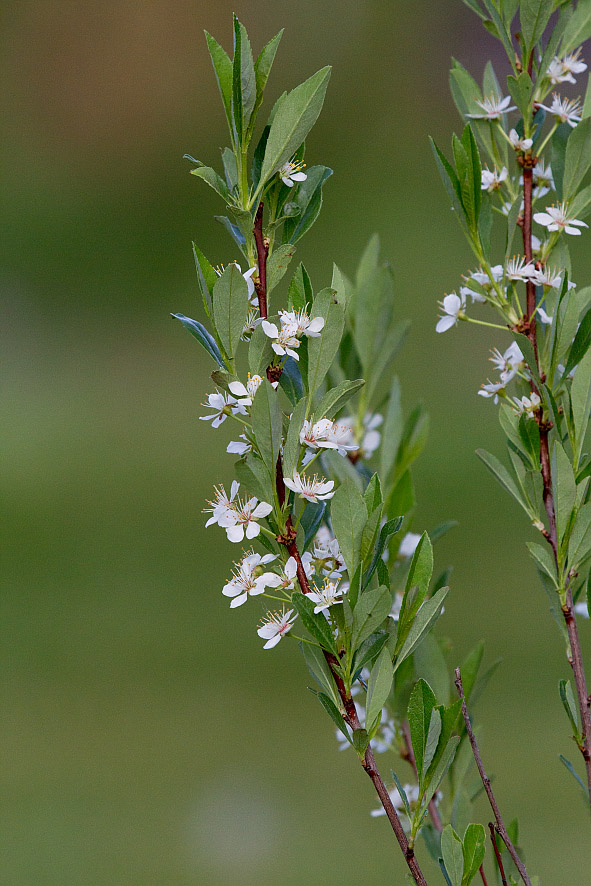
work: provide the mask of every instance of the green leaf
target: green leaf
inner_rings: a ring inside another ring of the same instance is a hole
[[[428,767],[424,766],[425,755],[431,720],[431,716],[437,704],[435,696],[429,685],[423,679],[419,679],[412,690],[409,700],[407,714],[413,750],[420,784],[422,784],[424,770]],[[439,718],[439,731],[441,728],[441,718]]]
[[[574,568],[583,561],[591,549],[591,501],[581,507],[578,512],[569,538],[568,555],[569,568]]]
[[[435,756],[442,728],[441,712],[435,707],[431,713],[430,723],[425,746],[422,770],[423,777],[425,775]]]
[[[572,465],[565,451],[559,442],[555,442],[551,456],[552,476],[557,535],[560,544],[563,541],[576,500],[576,483]]]
[[[536,562],[539,568],[546,573],[556,588],[560,587],[556,571],[556,566],[552,555],[549,549],[542,546],[536,543],[526,542],[526,545],[532,557]]]
[[[285,274],[295,252],[295,247],[289,243],[278,247],[271,252],[267,264],[267,293],[269,294],[279,283]]]
[[[245,136],[257,96],[257,88],[252,51],[246,30],[234,14],[234,51],[232,89],[232,111],[237,143],[246,144]]]
[[[383,648],[371,671],[368,684],[366,707],[366,725],[369,731],[378,719],[387,700],[392,686],[393,676],[393,668],[390,654],[387,648]]]
[[[369,744],[370,738],[368,732],[364,729],[355,729],[352,738],[352,743],[357,753],[361,757],[363,757]]]
[[[381,529],[377,544],[369,567],[363,578],[363,586],[367,587],[381,559],[387,543],[392,536],[399,531],[403,521],[403,517],[398,517],[392,520],[387,521]]]
[[[486,837],[484,827],[480,824],[469,824],[464,834],[463,845],[463,869],[462,886],[468,886],[479,870],[485,858],[485,847]]]
[[[283,370],[279,380],[280,386],[288,397],[292,405],[295,405],[303,395],[303,383],[298,362],[293,359],[290,355],[285,361],[283,365]]]
[[[436,144],[433,139],[430,139],[431,144],[438,169],[443,182],[452,203],[452,207],[458,220],[465,232],[469,235],[469,229],[467,217],[463,205],[460,185],[458,177],[452,167]]]
[[[262,459],[272,476],[277,462],[282,436],[282,417],[277,393],[268,380],[264,379],[263,383],[258,388],[250,408],[250,416],[258,449]]]
[[[563,377],[567,377],[570,373],[578,364],[588,351],[591,344],[591,307],[584,315],[570,348],[566,362]]]
[[[441,850],[446,870],[452,886],[462,886],[463,869],[464,863],[462,841],[449,823],[443,830],[441,836]]]
[[[517,106],[524,120],[529,120],[531,113],[531,99],[533,88],[531,77],[526,70],[515,76],[509,75],[507,81],[509,92],[513,100]]]
[[[325,324],[319,337],[308,338],[308,385],[310,397],[317,391],[325,377],[339,349],[344,327],[344,309],[342,305],[336,303],[333,298],[333,290],[325,289],[320,292],[314,300],[311,311],[311,317],[324,317]]]
[[[284,475],[288,477],[292,476],[297,467],[301,450],[301,446],[299,438],[306,412],[306,399],[302,398],[297,404],[294,409],[291,416],[283,451],[283,465]]]
[[[347,567],[348,573],[352,575],[359,560],[361,540],[363,529],[368,518],[367,508],[362,496],[358,489],[351,481],[345,481],[337,490],[331,501],[331,519],[334,532]]]
[[[253,453],[249,453],[245,458],[236,462],[235,469],[236,476],[241,485],[252,495],[262,501],[271,503],[273,501],[274,479],[275,473],[271,474],[262,461]]]
[[[283,34],[283,28],[280,32],[267,43],[260,53],[254,65],[254,69],[256,86],[256,99],[251,116],[250,127],[252,129],[257,114],[263,99],[264,90],[269,77],[270,73],[278,47]]]
[[[591,4],[590,0],[579,0],[577,7],[565,29],[560,53],[564,54],[574,50],[591,37]]]
[[[381,441],[380,454],[380,472],[385,481],[389,478],[390,473],[396,462],[399,447],[403,433],[403,421],[400,384],[398,377],[394,377],[391,384]]]
[[[328,666],[323,651],[317,646],[309,643],[301,642],[300,647],[310,673],[324,691],[327,696],[332,700],[335,707],[340,703],[332,675]]]
[[[322,613],[314,614],[314,604],[309,598],[298,592],[296,592],[291,595],[292,604],[301,619],[304,626],[316,641],[324,648],[336,655],[337,654],[331,629],[329,623]]]
[[[587,173],[591,167],[591,118],[587,118],[579,123],[569,136],[566,148],[565,165],[563,184],[563,199],[569,201],[575,196]]]
[[[226,268],[215,284],[213,291],[213,313],[216,329],[221,342],[229,357],[233,357],[242,333],[249,307],[248,292],[246,283],[237,266],[232,262]]]
[[[371,402],[373,396],[377,386],[383,379],[388,377],[388,369],[390,362],[396,355],[404,342],[410,326],[410,320],[394,321],[391,322],[383,341],[378,351],[374,356],[374,358],[369,379],[367,381],[367,401]]]
[[[327,392],[321,400],[315,413],[319,418],[327,418],[332,419],[349,400],[353,396],[363,387],[365,383],[363,379],[345,380],[338,385]]]
[[[326,502],[323,501],[315,503],[311,502],[306,502],[300,521],[300,525],[304,532],[304,551],[306,551],[320,526],[324,517],[326,510]]]
[[[467,6],[474,12],[482,19],[486,18],[478,5],[477,0],[463,0],[466,6]]]
[[[396,478],[401,477],[418,457],[424,449],[428,437],[429,425],[429,416],[420,402],[413,410],[406,421],[396,460]]]
[[[288,297],[288,308],[298,310],[305,309],[307,305],[311,304],[313,297],[313,292],[309,276],[303,264],[300,264],[297,269],[290,283]]]
[[[507,231],[505,255],[505,263],[507,263],[511,257],[515,232],[517,229],[517,222],[521,208],[521,198],[518,196],[513,203],[509,211],[507,219]]]
[[[379,628],[388,616],[392,606],[392,596],[390,590],[384,585],[374,589],[365,591],[359,595],[353,614],[353,624],[351,645],[354,650],[358,650],[365,640]]]
[[[580,462],[585,435],[591,411],[591,351],[588,351],[579,364],[572,381],[571,388],[571,394],[572,412],[575,431],[575,442],[573,446],[575,468],[577,468]]]
[[[203,347],[223,370],[227,368],[215,340],[202,324],[182,314],[172,314],[171,316],[179,320],[182,324],[200,343]]]
[[[507,469],[500,463],[496,457],[482,449],[477,449],[476,454],[502,485],[524,509],[531,517],[531,511],[528,505],[520,493],[514,481],[511,477]]]
[[[298,209],[298,212],[286,220],[283,227],[283,236],[286,241],[293,244],[299,241],[310,229],[318,217],[322,206],[322,191],[324,183],[332,174],[332,169],[322,166],[312,166],[307,169],[307,179],[298,185],[293,200],[290,205]]]
[[[206,40],[212,61],[230,130],[232,133],[232,116],[231,111],[232,89],[232,62],[225,51],[209,33],[205,31]]]
[[[574,697],[570,681],[564,679],[559,681],[559,692],[562,703],[571,724],[575,738],[579,737],[580,731],[578,707]]]
[[[211,319],[212,311],[212,298],[211,294],[218,278],[217,274],[205,256],[193,242],[192,247],[199,285],[206,313]]]
[[[587,787],[582,780],[576,771],[572,763],[568,760],[561,754],[559,754],[559,758],[566,768],[570,772],[584,792],[586,802],[588,802],[589,792]]]
[[[524,39],[530,53],[543,34],[554,9],[554,5],[553,0],[521,0],[520,9],[521,28]]]
[[[348,732],[343,718],[339,710],[334,703],[328,696],[321,692],[318,692],[317,696],[319,700],[339,730],[352,745],[353,743],[352,739]]]
[[[200,166],[191,170],[191,174],[204,180],[216,193],[223,198],[226,203],[232,202],[232,197],[225,182],[213,168],[205,166]]]
[[[283,164],[289,160],[305,139],[318,117],[322,107],[331,71],[330,67],[325,67],[286,95],[277,109],[272,122],[267,142],[261,174],[261,182],[266,182]]]
[[[401,649],[397,655],[394,670],[396,671],[403,661],[410,656],[426,632],[428,632],[440,616],[443,603],[450,589],[445,587],[437,591],[432,598],[423,603],[416,616]]]
[[[269,337],[265,334],[261,324],[255,327],[250,341],[248,357],[249,369],[252,374],[264,376],[267,368],[273,362],[274,354]]]
[[[414,552],[408,574],[406,585],[406,591],[416,587],[418,590],[418,598],[422,601],[427,593],[433,570],[433,549],[427,532],[424,532],[421,537]],[[401,619],[403,614],[401,611]]]
[[[453,760],[460,740],[460,736],[454,735],[449,740],[439,758],[436,766],[429,778],[428,785],[429,799],[435,795]]]

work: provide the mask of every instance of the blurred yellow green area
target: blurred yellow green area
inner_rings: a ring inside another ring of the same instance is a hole
[[[331,723],[306,687],[310,681],[295,642],[264,652],[254,630],[263,610],[256,600],[232,613],[220,590],[238,553],[215,526],[206,531],[201,511],[215,481],[230,484],[233,460],[223,451],[232,433],[199,422],[200,404],[211,387],[207,356],[168,314],[176,311],[201,318],[190,242],[193,238],[215,265],[237,258],[235,245],[211,218],[222,208],[202,183],[190,177],[184,151],[216,166],[226,139],[224,119],[202,33],[206,27],[230,50],[232,10],[239,15],[257,49],[283,26],[286,30],[268,90],[269,102],[328,62],[334,70],[323,114],[308,140],[307,160],[333,167],[320,220],[297,249],[318,289],[328,284],[333,260],[351,274],[368,237],[377,230],[396,274],[398,316],[412,318],[412,334],[397,363],[407,409],[422,398],[431,414],[432,436],[414,472],[419,504],[412,529],[430,528],[449,518],[460,523],[435,549],[439,570],[453,563],[452,590],[438,632],[449,639],[450,671],[478,639],[486,639],[488,660],[504,660],[477,712],[482,748],[507,820],[518,814],[528,867],[546,884],[577,882],[591,862],[587,820],[574,782],[558,762],[559,751],[579,765],[558,696],[558,679],[568,676],[560,640],[523,543],[533,532],[473,454],[478,445],[497,452],[501,441],[495,408],[475,394],[489,373],[488,348],[509,343],[467,325],[436,336],[437,302],[472,264],[432,161],[427,135],[444,145],[460,125],[448,93],[447,74],[452,54],[478,77],[490,56],[503,74],[501,51],[459,0],[341,0],[204,2],[22,0],[4,10],[2,73],[5,115],[2,157],[3,447],[2,740],[2,882],[10,886],[145,886],[401,883],[405,873],[386,820],[369,818],[376,801],[352,753],[338,751]],[[574,280],[589,282],[591,259],[586,240],[574,249]],[[591,655],[590,625],[581,626],[587,658]]]

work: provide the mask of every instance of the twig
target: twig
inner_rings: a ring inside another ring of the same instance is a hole
[[[493,823],[489,822],[488,826],[490,831],[491,840],[502,881],[502,886],[507,886],[507,882],[500,852],[496,840],[496,830]]]
[[[401,725],[405,748],[404,758],[407,759],[413,770],[416,777],[418,778],[415,756],[413,751],[408,721],[404,720]],[[440,834],[444,828],[435,801],[434,795],[429,802],[428,807],[430,817],[433,825]],[[488,886],[483,865],[481,865],[479,871],[483,886]]]
[[[253,232],[257,251],[258,267],[258,282],[255,283],[255,289],[257,293],[260,316],[263,320],[267,318],[267,289],[266,268],[268,253],[268,246],[265,242],[263,234],[263,213],[264,203],[260,202],[255,216]]]
[[[486,774],[471,723],[467,708],[460,671],[458,667],[455,671],[455,683],[459,697],[462,703],[462,712],[468,736],[476,764],[496,822],[495,829],[505,844],[517,868],[525,886],[531,886],[531,882],[527,873],[526,869],[509,837],[491,786],[490,780]]]
[[[591,809],[591,703],[588,691],[577,623],[573,610],[572,593],[567,583],[565,588],[566,598],[561,608],[566,625],[569,642],[568,660],[573,672],[582,729],[581,741],[578,745],[584,760],[586,772],[589,804]],[[540,445],[540,467],[543,483],[543,500],[548,520],[549,531],[544,535],[551,546],[556,569],[559,576],[558,543],[549,446],[549,424],[544,420],[540,410],[537,416]],[[532,199],[533,169],[530,162],[525,163],[523,171],[523,182],[524,204],[522,233],[526,264],[532,261]],[[527,314],[530,319],[528,335],[533,346],[538,372],[541,376],[541,370],[537,346],[537,332],[535,290],[534,282],[529,279],[526,283],[527,303]],[[532,380],[530,384],[532,390],[540,394]]]

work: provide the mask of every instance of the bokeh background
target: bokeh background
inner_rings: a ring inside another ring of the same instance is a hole
[[[426,136],[446,143],[459,122],[448,93],[447,72],[452,54],[479,76],[489,55],[501,62],[497,47],[459,0],[275,0],[140,0],[101,0],[97,3],[20,0],[4,7],[1,72],[3,103],[0,275],[3,308],[2,651],[2,882],[10,886],[145,886],[402,883],[404,872],[385,819],[370,819],[375,799],[352,754],[338,752],[331,725],[305,685],[309,682],[295,643],[265,653],[253,630],[259,615],[247,606],[230,614],[220,590],[235,551],[215,528],[205,535],[201,509],[214,481],[231,477],[225,428],[215,434],[197,418],[210,371],[203,353],[168,313],[199,314],[190,239],[218,263],[236,258],[234,246],[209,218],[220,209],[213,194],[188,174],[184,151],[216,164],[225,124],[202,34],[205,26],[230,48],[232,11],[239,13],[257,49],[283,25],[286,30],[269,89],[272,100],[328,62],[335,67],[323,115],[308,142],[308,160],[333,166],[322,217],[299,250],[319,288],[327,283],[333,259],[350,274],[369,235],[377,230],[397,274],[399,315],[413,318],[412,335],[398,363],[407,406],[423,398],[433,418],[429,444],[415,471],[419,505],[415,529],[455,517],[460,526],[436,547],[439,567],[454,563],[453,589],[440,630],[449,639],[451,668],[479,638],[486,639],[488,660],[504,661],[479,709],[483,750],[507,819],[518,814],[528,861],[546,885],[585,881],[591,860],[587,821],[575,786],[557,759],[559,750],[577,761],[557,694],[558,678],[568,675],[559,639],[523,544],[528,532],[524,519],[472,454],[478,445],[495,451],[501,443],[494,406],[475,395],[488,372],[487,349],[499,341],[473,327],[435,336],[436,302],[471,264],[434,168]],[[575,253],[576,281],[590,279],[588,240]],[[589,659],[589,624],[582,625]]]

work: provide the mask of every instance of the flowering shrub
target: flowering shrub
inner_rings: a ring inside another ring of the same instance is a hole
[[[390,267],[380,260],[378,237],[371,238],[352,281],[335,264],[330,285],[316,292],[302,263],[283,284],[299,242],[317,220],[330,168],[304,164],[305,142],[323,106],[331,69],[324,68],[277,100],[262,128],[256,125],[281,32],[254,58],[245,27],[235,17],[233,59],[206,33],[229,130],[230,146],[222,151],[223,176],[188,155],[194,175],[207,183],[223,201],[227,214],[218,218],[245,261],[215,267],[194,243],[193,251],[206,322],[175,315],[212,359],[214,390],[204,403],[213,433],[229,418],[240,427],[226,451],[237,457],[229,496],[222,485],[215,488],[206,525],[222,527],[230,543],[246,545],[222,591],[231,607],[272,605],[255,631],[268,651],[287,638],[297,641],[316,685],[315,694],[336,728],[340,747],[353,749],[374,786],[382,806],[370,814],[387,815],[414,883],[427,883],[414,851],[419,833],[447,884],[465,886],[478,877],[485,885],[485,828],[474,821],[473,801],[483,785],[491,806],[491,864],[500,883],[532,883],[517,849],[517,822],[506,828],[485,771],[468,713],[494,668],[482,669],[483,647],[476,647],[455,674],[455,701],[442,648],[433,629],[443,610],[449,570],[434,578],[433,543],[452,523],[424,532],[411,531],[415,505],[411,468],[426,443],[427,416],[419,405],[404,419],[399,382],[390,368],[409,326],[395,315],[396,297]],[[486,451],[479,456],[526,512],[545,544],[528,543],[564,637],[576,687],[563,680],[559,691],[586,766],[588,788],[565,759],[589,800],[591,785],[591,716],[575,616],[586,613],[585,596],[591,564],[591,458],[585,452],[585,436],[591,405],[591,290],[573,286],[566,240],[583,232],[591,205],[591,186],[583,186],[591,164],[591,91],[583,103],[550,93],[587,70],[579,46],[591,33],[591,1],[534,0],[464,0],[506,48],[511,71],[503,91],[489,62],[482,89],[456,61],[451,72],[452,92],[466,126],[452,144],[454,166],[434,144],[435,159],[478,266],[465,274],[458,291],[444,295],[436,331],[443,334],[467,321],[498,329],[508,339],[490,357],[498,376],[484,384],[478,394],[499,404],[513,473]],[[375,754],[390,754],[396,770],[389,786],[378,771]],[[495,256],[494,219],[505,230],[505,253]],[[518,230],[523,244],[523,254],[512,255]],[[497,315],[501,323],[473,315],[484,310]],[[519,11],[519,34],[510,34]],[[557,22],[547,26],[559,6]]]

